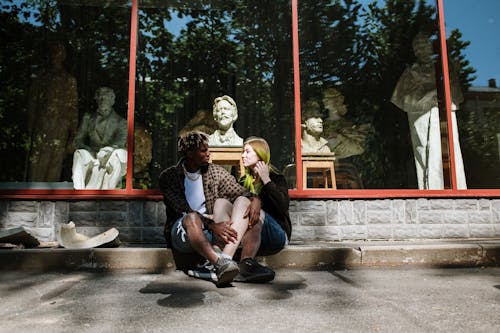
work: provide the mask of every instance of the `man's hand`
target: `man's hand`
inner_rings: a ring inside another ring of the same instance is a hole
[[[231,226],[233,222],[232,221],[229,221],[225,222],[217,222],[209,225],[209,229],[215,234],[215,236],[221,240],[226,243],[237,243],[237,231],[231,227]]]
[[[244,215],[244,217],[248,217],[249,220],[248,227],[250,229],[256,224],[259,222],[260,216],[261,206],[261,202],[260,198],[256,197],[251,197],[250,200],[250,204],[247,209],[247,210]]]

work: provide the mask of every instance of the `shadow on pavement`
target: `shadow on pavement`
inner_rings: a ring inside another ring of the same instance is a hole
[[[292,298],[293,294],[291,291],[295,290],[304,289],[307,287],[306,280],[304,277],[299,274],[293,273],[294,274],[286,273],[282,276],[279,276],[277,279],[270,283],[260,284],[240,283],[234,284],[239,288],[246,290],[252,290],[254,295],[258,298],[264,300],[280,300]]]
[[[305,278],[298,274],[286,274],[286,275],[270,283],[261,284],[239,283],[233,283],[232,286],[224,288],[217,288],[211,281],[204,281],[199,279],[189,278],[184,281],[179,282],[165,281],[159,280],[151,282],[145,287],[139,290],[140,293],[147,294],[160,294],[168,296],[157,301],[158,305],[167,307],[178,308],[185,308],[205,305],[206,293],[211,292],[215,292],[224,297],[233,297],[241,291],[251,291],[250,294],[259,299],[266,300],[279,300],[291,298],[293,295],[290,291],[306,288]]]
[[[149,294],[162,294],[168,296],[157,301],[158,305],[167,307],[180,308],[199,306],[203,305],[205,296],[204,293],[212,289],[212,284],[208,281],[206,289],[195,284],[190,283],[168,282],[155,281],[150,283],[144,288],[140,289],[140,293]]]

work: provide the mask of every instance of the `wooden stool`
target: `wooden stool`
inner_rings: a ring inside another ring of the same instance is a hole
[[[221,165],[226,165],[235,166],[239,168],[240,177],[244,175],[244,168],[243,163],[241,158],[242,152],[242,148],[236,147],[209,147],[210,155],[210,162]]]
[[[302,156],[303,185],[303,189],[312,189],[307,187],[307,176],[308,172],[321,172],[324,183],[324,188],[328,188],[328,177],[327,173],[330,172],[330,176],[332,187],[332,189],[336,189],[336,183],[334,166],[334,162],[335,158],[333,153],[329,154],[321,153],[323,154],[309,154]]]

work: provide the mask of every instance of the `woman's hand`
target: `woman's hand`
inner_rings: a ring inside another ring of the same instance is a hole
[[[271,181],[269,174],[269,168],[267,164],[262,161],[258,161],[260,162],[257,162],[254,168],[254,172],[256,172],[259,176],[261,180],[264,185]]]

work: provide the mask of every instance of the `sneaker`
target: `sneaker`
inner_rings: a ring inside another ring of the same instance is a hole
[[[220,256],[216,263],[214,264],[217,277],[216,285],[219,287],[230,284],[233,280],[235,276],[239,273],[239,269],[238,264],[234,261],[228,258]]]
[[[245,258],[239,264],[240,273],[235,277],[234,281],[238,282],[261,283],[269,282],[273,280],[275,276],[275,272],[271,269],[258,263],[254,258]]]
[[[187,270],[187,274],[192,277],[210,281],[215,282],[217,281],[217,275],[216,275],[214,266],[206,259],[203,261],[194,268],[191,270]]]

